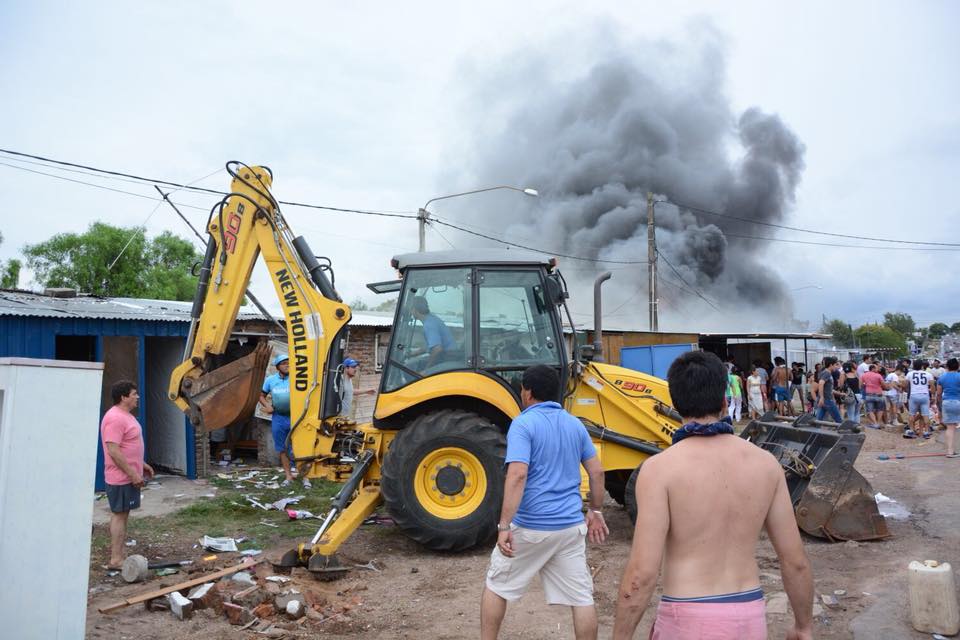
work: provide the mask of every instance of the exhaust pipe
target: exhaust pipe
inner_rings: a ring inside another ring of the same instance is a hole
[[[302,261],[306,267],[311,278],[316,285],[323,296],[328,299],[337,302],[342,302],[341,298],[335,290],[332,284],[323,271],[319,262],[314,255],[307,242],[303,236],[298,236],[293,241],[293,246]]]
[[[610,272],[604,272],[595,279],[594,286],[594,323],[593,360],[596,362],[604,362],[603,354],[602,333],[602,313],[601,290],[602,284],[613,276]]]

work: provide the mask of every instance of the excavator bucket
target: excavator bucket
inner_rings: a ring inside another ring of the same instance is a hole
[[[879,512],[871,485],[853,466],[864,442],[865,434],[852,422],[835,423],[815,420],[813,415],[807,414],[795,419],[783,418],[771,412],[747,425],[741,436],[773,454],[783,467],[799,528],[809,534],[833,541],[882,539],[890,535],[885,519]]]
[[[236,422],[245,420],[253,414],[258,400],[270,354],[270,348],[266,342],[260,342],[251,353],[225,365],[194,378],[185,378],[181,384],[181,393],[190,406],[189,414],[192,423],[204,431],[220,429]]]

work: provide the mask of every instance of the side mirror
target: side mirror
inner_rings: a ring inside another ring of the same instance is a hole
[[[569,293],[564,288],[561,280],[559,276],[555,274],[547,276],[546,281],[546,293],[549,302],[555,305],[561,305],[569,297]]]

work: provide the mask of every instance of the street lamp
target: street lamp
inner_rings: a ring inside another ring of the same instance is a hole
[[[491,187],[479,189],[447,195],[433,198],[429,200],[419,209],[417,214],[419,229],[419,252],[425,252],[425,226],[430,213],[427,209],[428,205],[436,201],[490,191],[503,189],[516,191],[532,197],[538,197],[539,193],[536,189],[530,188],[522,188],[505,185],[500,185]]]

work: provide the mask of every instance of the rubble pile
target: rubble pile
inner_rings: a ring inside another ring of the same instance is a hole
[[[357,594],[368,587],[360,581],[341,583],[319,583],[306,569],[294,568],[290,575],[274,575],[268,564],[260,564],[220,579],[177,591],[148,600],[144,604],[148,611],[167,610],[179,620],[191,619],[196,611],[206,611],[206,616],[223,616],[229,623],[268,637],[282,638],[294,631],[308,627],[318,628],[330,621],[351,622],[350,612],[362,606],[362,598]]]

